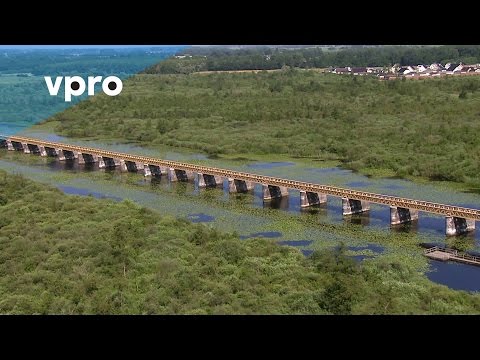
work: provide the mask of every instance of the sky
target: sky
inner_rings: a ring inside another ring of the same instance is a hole
[[[152,47],[167,46],[165,45],[0,45],[0,49],[75,49],[108,48],[137,48]],[[169,44],[168,47],[172,47]]]

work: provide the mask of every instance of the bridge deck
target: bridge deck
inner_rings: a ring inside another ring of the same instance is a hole
[[[348,189],[338,187],[304,182],[268,176],[192,164],[138,155],[129,154],[88,147],[53,142],[18,136],[11,136],[7,138],[12,141],[31,144],[101,156],[154,165],[168,167],[180,170],[185,170],[220,176],[259,183],[290,188],[308,192],[321,193],[334,196],[366,201],[380,204],[418,210],[444,215],[476,220],[480,220],[480,210],[419,200],[405,198]]]
[[[456,250],[441,248],[435,246],[435,247],[425,250],[424,255],[432,259],[436,260],[445,261],[449,261],[449,260],[463,263],[473,265],[480,266],[480,257],[475,256],[460,252]]]

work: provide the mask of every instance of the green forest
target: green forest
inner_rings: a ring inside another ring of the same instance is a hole
[[[252,70],[259,70],[280,69],[285,66],[300,68],[320,68],[348,66],[375,66],[382,67],[396,64],[405,65],[411,65],[454,62],[455,63],[462,62],[467,64],[480,63],[480,45],[449,45],[447,46],[392,46],[370,47],[349,47],[345,49],[314,47],[299,49],[281,49],[261,46],[247,49],[230,49],[223,47],[205,47],[187,48],[177,53],[187,56],[183,58],[174,58],[161,62],[146,69],[145,73],[177,74],[181,73],[185,74],[199,71]]]
[[[210,227],[163,215],[139,206],[128,200],[120,201],[65,195],[59,190],[26,179],[21,176],[0,171],[0,313],[5,314],[301,314],[432,314],[436,313],[465,314],[480,312],[480,296],[434,284],[421,273],[405,264],[379,258],[358,263],[345,255],[342,245],[304,257],[298,249],[278,245],[271,240],[263,239],[240,240],[236,234],[222,233]]]
[[[178,75],[138,75],[125,81],[123,92],[114,99],[103,94],[91,98],[47,120],[56,121],[55,132],[71,137],[135,142],[145,146],[166,145],[191,149],[217,156],[270,155],[273,159],[280,154],[296,157],[337,161],[344,167],[370,174],[455,182],[465,185],[470,189],[480,189],[480,108],[480,77],[450,77],[439,79],[382,81],[375,78],[346,76],[296,69],[287,69],[276,72],[244,73],[221,73]]]

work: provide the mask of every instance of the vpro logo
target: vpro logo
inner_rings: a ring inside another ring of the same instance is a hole
[[[114,76],[107,77],[102,81],[102,76],[88,76],[88,95],[91,96],[96,92],[94,88],[96,83],[102,82],[102,88],[105,94],[109,96],[116,96],[123,90],[123,83],[118,77]],[[72,96],[81,96],[85,91],[87,86],[83,78],[79,76],[65,76],[65,101],[70,102]],[[44,78],[49,92],[51,96],[57,96],[64,77],[56,77],[55,83],[54,85],[50,76],[45,76]]]

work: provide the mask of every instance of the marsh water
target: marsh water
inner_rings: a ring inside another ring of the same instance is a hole
[[[299,191],[290,191],[289,196],[276,201],[264,203],[261,185],[256,185],[254,191],[246,194],[229,194],[226,184],[216,188],[200,189],[196,183],[171,183],[163,176],[159,178],[144,177],[141,173],[123,173],[116,169],[98,169],[98,165],[81,165],[72,161],[59,161],[54,158],[44,158],[0,149],[0,168],[11,172],[20,173],[32,179],[51,184],[68,194],[109,198],[116,202],[127,199],[166,214],[214,226],[226,231],[238,233],[241,239],[256,237],[272,238],[280,244],[298,247],[306,256],[316,249],[338,246],[342,241],[346,246],[347,254],[357,261],[367,261],[393,253],[401,255],[424,266],[428,279],[456,289],[480,292],[480,268],[454,263],[429,262],[422,256],[423,248],[417,245],[426,242],[443,246],[452,246],[469,251],[480,252],[480,230],[465,236],[450,238],[445,237],[445,217],[421,213],[418,221],[410,225],[391,227],[389,207],[373,204],[369,213],[346,217],[342,216],[341,199],[329,196],[327,204],[316,208],[300,209]],[[202,154],[174,151],[168,148],[148,149],[129,144],[119,144],[90,141],[77,141],[46,133],[29,131],[23,135],[54,141],[83,145],[130,153],[149,155],[161,158],[209,165],[260,174],[400,196],[480,209],[480,195],[464,193],[435,185],[423,185],[400,179],[369,178],[360,174],[336,167],[324,167],[322,163],[295,161],[267,161],[211,159]]]

